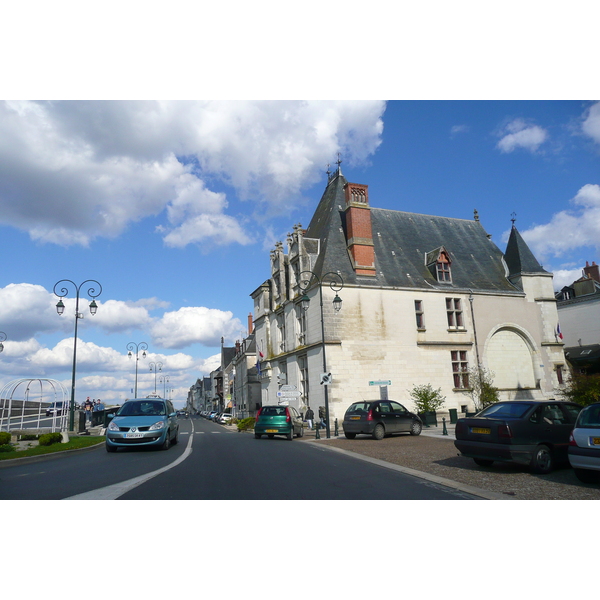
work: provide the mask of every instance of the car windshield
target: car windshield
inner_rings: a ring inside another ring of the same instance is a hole
[[[125,403],[119,410],[116,416],[154,416],[165,415],[165,408],[163,402],[148,400],[150,401],[136,401],[134,402],[130,401]]]
[[[362,401],[364,402],[358,402],[354,403],[347,409],[347,413],[367,413],[370,407],[371,402],[366,402]]]
[[[581,412],[577,423],[577,427],[600,427],[600,405],[594,405],[588,407]]]
[[[286,407],[274,406],[269,407],[263,407],[263,408],[260,414],[262,416],[286,416]]]
[[[487,407],[484,410],[477,414],[477,417],[508,418],[522,418],[532,405],[531,403],[520,402],[510,401],[512,402],[497,403]]]

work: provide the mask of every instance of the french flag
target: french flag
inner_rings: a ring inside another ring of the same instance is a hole
[[[556,331],[556,335],[558,339],[562,340],[563,339],[563,335],[560,328],[560,324],[558,322],[557,324]]]

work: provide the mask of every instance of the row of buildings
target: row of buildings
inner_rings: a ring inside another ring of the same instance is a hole
[[[505,252],[500,251],[486,232],[475,210],[472,221],[376,208],[370,204],[368,185],[348,183],[337,164],[307,229],[296,224],[284,244],[280,241],[270,253],[271,276],[250,294],[255,307],[248,323],[248,336],[233,348],[223,347],[221,367],[191,387],[187,404],[191,410],[231,408],[238,417],[253,415],[261,405],[287,402],[300,410],[325,408],[331,423],[342,418],[347,407],[356,400],[390,397],[411,408],[410,391],[415,385],[430,384],[446,397],[444,410],[454,409],[459,413],[473,410],[468,373],[474,367],[484,367],[490,372],[503,400],[552,398],[565,383],[567,368],[558,311],[561,303],[577,304],[577,284],[574,298],[555,298],[552,275],[541,267],[513,223]],[[600,276],[593,285],[600,303]]]

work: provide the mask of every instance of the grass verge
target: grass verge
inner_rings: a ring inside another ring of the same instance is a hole
[[[81,449],[101,443],[105,440],[104,436],[79,436],[71,438],[68,443],[59,443],[48,446],[36,446],[22,451],[4,452],[0,452],[0,461],[26,457],[36,456],[71,450]]]

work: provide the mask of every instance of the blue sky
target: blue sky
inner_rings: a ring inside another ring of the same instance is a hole
[[[224,102],[85,101],[49,102],[8,101],[0,104],[0,233],[5,256],[0,273],[0,330],[8,335],[0,361],[0,383],[27,376],[57,378],[69,388],[75,308],[68,303],[64,316],[56,315],[53,287],[61,279],[98,281],[102,286],[97,316],[87,314],[79,323],[77,397],[91,396],[118,402],[131,395],[135,364],[127,358],[127,343],[147,342],[150,356],[139,364],[139,393],[154,392],[154,376],[147,367],[150,361],[161,362],[174,398],[182,403],[191,384],[218,366],[221,335],[229,346],[245,335],[252,304],[249,294],[269,277],[269,250],[298,223],[307,226],[326,184],[326,169],[341,154],[343,173],[349,181],[369,185],[371,206],[469,219],[477,208],[482,224],[502,250],[514,211],[517,226],[546,269],[555,272],[557,288],[578,277],[586,261],[600,261],[600,103],[592,101],[246,101]],[[73,286],[64,301],[75,298]]]

